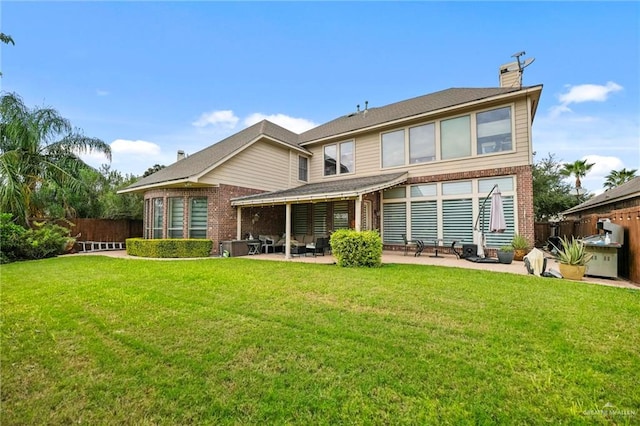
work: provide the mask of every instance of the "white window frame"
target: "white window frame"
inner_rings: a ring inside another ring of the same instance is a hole
[[[355,152],[355,139],[329,144],[323,145],[322,149],[323,159],[323,176],[326,177],[354,174],[355,172],[356,157]],[[342,160],[342,147],[347,144],[351,144],[353,149],[352,150],[352,170],[345,172],[341,172]],[[336,161],[335,168],[336,170],[334,174],[327,174],[327,170],[325,164],[325,149],[332,146],[336,148],[335,161]]]

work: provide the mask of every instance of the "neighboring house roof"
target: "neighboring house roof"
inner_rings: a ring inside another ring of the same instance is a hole
[[[621,185],[596,196],[572,208],[561,213],[566,215],[583,211],[609,204],[626,200],[637,197],[640,198],[640,177],[637,177]]]
[[[192,182],[196,182],[199,177],[207,173],[218,165],[258,140],[265,138],[290,147],[308,154],[308,151],[297,144],[298,138],[297,134],[266,120],[263,120],[225,139],[174,163],[136,182],[120,192],[125,192],[169,184]]]
[[[457,106],[498,96],[531,89],[541,90],[542,86],[532,86],[521,88],[452,88],[402,101],[376,108],[370,108],[341,117],[309,130],[301,134],[299,140],[301,145],[331,137],[391,122],[396,120],[405,119]],[[534,104],[534,110],[538,106]]]
[[[274,204],[281,204],[289,202],[304,201],[325,200],[347,198],[352,198],[364,194],[388,188],[403,183],[407,178],[407,172],[400,172],[396,173],[346,179],[334,180],[325,182],[306,184],[295,188],[236,198],[231,200],[231,206],[271,205]]]

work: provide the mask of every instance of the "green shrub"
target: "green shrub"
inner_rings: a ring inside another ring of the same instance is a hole
[[[22,259],[39,259],[57,256],[64,253],[68,244],[75,241],[70,235],[70,230],[64,227],[55,224],[47,223],[40,223],[34,222],[34,228],[27,230],[23,237],[25,243],[22,247]]]
[[[130,238],[126,240],[126,248],[127,254],[134,256],[157,258],[181,258],[204,257],[209,257],[213,246],[213,241],[206,239],[154,239]]]
[[[344,229],[336,231],[332,234],[330,242],[333,255],[337,260],[337,265],[345,267],[377,267],[381,266],[382,252],[382,241],[378,232],[374,231],[358,231]]]
[[[30,229],[26,229],[13,223],[11,219],[11,214],[5,214],[0,215],[0,236],[1,240],[0,247],[1,252],[0,257],[0,263],[6,263],[18,260],[26,260],[39,259],[51,257],[64,253],[67,246],[75,241],[70,235],[69,229],[55,224],[34,222],[34,228]]]
[[[23,237],[27,230],[12,221],[12,215],[8,213],[2,213],[0,216],[0,263],[9,263],[20,259],[21,248],[24,243]]]

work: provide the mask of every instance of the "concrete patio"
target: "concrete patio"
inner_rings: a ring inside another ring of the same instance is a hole
[[[458,259],[455,255],[441,254],[437,257],[432,257],[431,253],[425,253],[415,258],[412,253],[405,256],[403,252],[384,251],[382,257],[383,264],[405,264],[432,265],[508,273],[527,275],[527,271],[522,261],[515,261],[511,264],[487,263],[475,263],[462,259]],[[271,261],[331,264],[335,262],[334,257],[330,254],[314,256],[310,255],[295,256],[286,260],[283,253],[268,253],[241,257],[245,259]],[[585,276],[582,282],[587,283],[640,290],[640,286],[622,279],[611,279]],[[138,259],[142,258],[127,255],[125,250],[80,253],[76,255],[99,255],[123,258]],[[559,270],[555,260],[549,258],[547,269]],[[165,259],[155,259],[156,260],[185,260],[183,259]],[[213,257],[210,259],[225,259],[218,257]]]

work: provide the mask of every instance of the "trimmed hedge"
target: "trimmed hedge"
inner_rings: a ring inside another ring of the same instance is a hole
[[[126,240],[126,250],[128,255],[155,258],[184,258],[209,257],[213,246],[213,241],[206,239],[154,239],[130,238]]]
[[[382,239],[377,231],[357,231],[345,229],[341,229],[333,233],[330,241],[332,253],[337,260],[337,265],[345,267],[379,267],[382,263]]]

